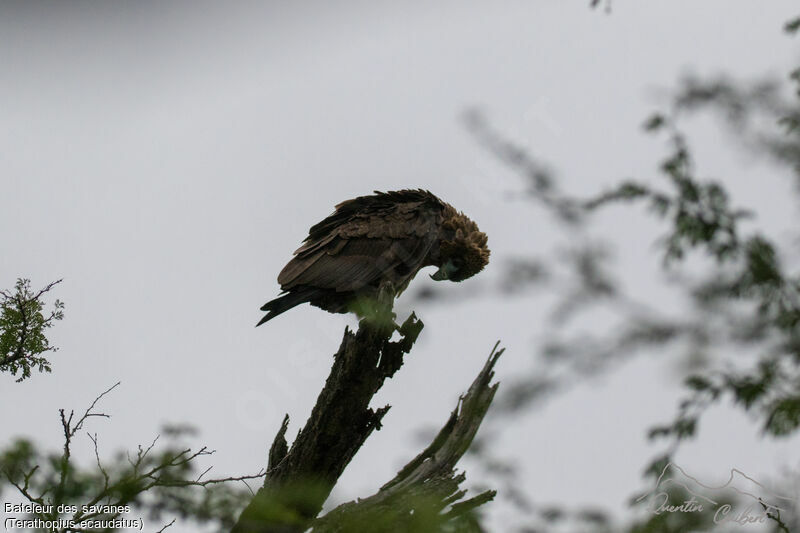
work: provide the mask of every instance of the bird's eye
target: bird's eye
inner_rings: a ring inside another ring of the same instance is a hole
[[[452,264],[455,269],[459,269],[463,266],[464,262],[461,258],[458,257],[451,260]]]

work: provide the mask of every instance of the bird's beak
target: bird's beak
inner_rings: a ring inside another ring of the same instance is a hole
[[[434,274],[430,275],[431,279],[435,280],[436,281],[440,281],[448,279],[448,275],[447,270],[445,267],[447,265],[444,265],[438,269]]]

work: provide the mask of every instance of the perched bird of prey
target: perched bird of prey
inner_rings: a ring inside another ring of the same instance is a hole
[[[355,312],[361,317],[368,313],[369,302],[377,299],[382,290],[391,290],[395,296],[403,291],[419,270],[427,266],[435,266],[439,268],[431,277],[435,280],[462,281],[478,273],[487,265],[490,253],[487,247],[487,237],[471,219],[428,191],[418,189],[375,193],[342,202],[336,206],[335,212],[311,228],[304,242],[278,276],[283,293],[260,308],[268,313],[260,320],[259,325],[296,306],[306,302],[330,312],[338,313]]]

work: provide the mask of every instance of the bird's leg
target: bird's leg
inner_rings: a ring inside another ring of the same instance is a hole
[[[375,311],[374,315],[377,320],[392,325],[393,330],[400,330],[396,322],[396,315],[393,311],[393,305],[396,294],[396,289],[391,281],[385,280],[380,283],[377,293]]]
[[[374,295],[355,299],[350,305],[349,310],[355,312],[359,319],[363,319],[371,322],[379,326],[386,327],[393,331],[401,329],[395,321],[397,315],[392,311],[394,299],[396,292],[392,283],[388,281],[381,282]]]
[[[396,293],[394,285],[391,281],[385,280],[381,281],[378,289],[377,297],[379,304],[390,309],[393,307],[393,303]]]

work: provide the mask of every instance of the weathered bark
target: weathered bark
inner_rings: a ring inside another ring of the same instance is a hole
[[[467,492],[458,488],[465,477],[463,473],[457,474],[453,468],[469,447],[494,397],[498,384],[490,384],[495,363],[503,351],[495,346],[485,365],[444,426],[426,449],[410,462],[375,494],[367,498],[343,504],[312,523],[314,533],[337,533],[351,531],[416,531],[414,524],[423,521],[426,528],[441,527],[449,531],[480,531],[469,519],[469,511],[495,497],[495,491],[486,491],[468,500],[460,501]]]
[[[495,497],[493,491],[487,491],[469,500],[459,502],[467,492],[459,489],[465,474],[456,474],[454,466],[470,445],[496,392],[497,384],[490,385],[494,365],[503,350],[493,349],[488,361],[433,442],[372,497],[340,506],[324,517],[315,520],[325,501],[347,465],[372,432],[379,428],[389,406],[373,409],[369,407],[370,401],[386,380],[402,366],[404,354],[408,354],[424,325],[412,314],[399,329],[395,324],[391,308],[394,294],[388,293],[378,301],[374,316],[361,320],[356,334],[346,328],[330,373],[309,418],[290,448],[285,437],[289,421],[285,418],[270,448],[265,482],[241,515],[231,533],[298,533],[308,530],[329,532],[360,531],[415,531],[423,520],[428,531],[431,525],[448,524],[448,531],[476,531],[469,519],[471,509]],[[396,330],[401,338],[394,342],[389,340]]]
[[[236,533],[301,532],[318,513],[344,469],[374,429],[378,429],[389,406],[373,410],[368,405],[387,377],[391,377],[402,365],[404,354],[408,353],[424,325],[413,313],[399,329],[401,339],[394,342],[389,340],[396,328],[389,314],[362,320],[356,333],[346,329],[330,374],[307,422],[289,449],[285,439],[288,419],[284,420],[270,450],[268,472],[264,484],[244,511],[232,531]]]

